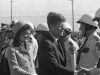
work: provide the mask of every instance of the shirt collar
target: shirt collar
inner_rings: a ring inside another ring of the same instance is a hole
[[[97,32],[94,32],[93,34],[88,37],[88,39],[90,39],[94,37],[94,36],[98,36]]]
[[[54,39],[56,42],[58,39],[59,38],[55,38],[49,31],[50,34]]]

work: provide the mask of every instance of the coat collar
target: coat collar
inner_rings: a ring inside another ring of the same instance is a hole
[[[47,38],[52,42],[56,41],[56,40],[51,33],[48,33],[45,38]]]
[[[55,38],[49,31],[49,33],[54,39],[56,42],[58,39],[59,38]]]
[[[14,41],[13,44],[13,45],[15,49],[16,50],[20,50],[25,52],[29,52],[30,48],[29,49],[30,44],[27,42],[26,42],[22,44],[21,45],[18,41]],[[26,44],[25,46],[23,45]]]

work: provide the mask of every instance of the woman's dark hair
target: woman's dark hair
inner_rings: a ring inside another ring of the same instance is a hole
[[[30,27],[27,23],[26,25],[25,25],[17,31],[14,37],[14,39],[15,41],[20,40],[20,36],[24,31],[29,29],[30,30],[32,31],[31,25]]]

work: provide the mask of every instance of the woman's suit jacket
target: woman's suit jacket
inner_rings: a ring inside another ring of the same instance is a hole
[[[35,69],[34,63],[33,62],[34,60],[33,55],[34,57],[33,53],[34,49],[32,45],[30,43],[26,42],[26,51],[25,48],[23,46],[25,45],[21,45],[17,42],[15,42],[15,46],[12,44],[8,49],[6,53],[9,65],[10,69],[11,75],[25,75],[29,74],[27,75],[36,74]]]

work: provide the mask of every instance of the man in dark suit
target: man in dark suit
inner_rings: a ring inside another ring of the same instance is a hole
[[[61,47],[61,44],[57,42],[57,41],[62,34],[63,36],[64,27],[63,29],[63,24],[66,20],[64,16],[61,14],[53,12],[50,12],[47,17],[47,23],[49,28],[49,32],[42,40],[39,46],[37,57],[38,59],[38,63],[37,74],[40,75],[73,75],[74,71],[70,70],[67,69],[66,64],[66,54],[65,50]]]

